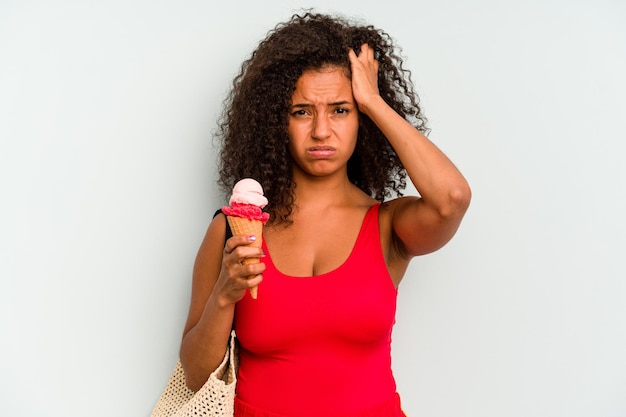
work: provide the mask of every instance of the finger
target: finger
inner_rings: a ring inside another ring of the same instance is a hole
[[[368,45],[367,46],[367,52],[368,60],[373,61],[374,61],[375,52],[373,48]]]
[[[260,274],[264,272],[266,267],[264,263],[257,260],[259,259],[254,259],[255,262],[249,263],[244,263],[239,267],[238,272],[239,276],[249,277],[254,276]]]
[[[231,254],[237,259],[238,262],[243,263],[250,259],[256,259],[264,257],[264,253],[262,248],[246,246],[237,246]]]
[[[263,272],[266,265],[259,260],[264,257],[263,251],[259,248],[255,248],[240,246],[235,248],[232,253],[223,255],[223,266],[229,271],[228,275],[232,277],[239,277],[253,275]]]
[[[258,285],[262,281],[263,277],[262,274],[254,274],[256,275],[251,275],[243,277],[237,277],[233,279],[234,288],[239,289],[246,289],[252,286]]]
[[[231,253],[238,247],[244,245],[248,245],[256,240],[256,236],[243,236],[233,236],[227,240],[224,249],[225,253]]]
[[[358,53],[357,55],[356,53],[357,59],[360,63],[361,62],[365,59],[367,54],[365,52],[364,48],[365,44],[363,45],[361,45],[361,47]]]
[[[251,288],[257,286],[262,282],[263,278],[262,274],[257,274],[259,275],[252,276],[245,280],[245,283],[246,287]]]
[[[352,65],[354,65],[355,61],[359,60],[355,52],[351,47],[348,51],[349,59]]]

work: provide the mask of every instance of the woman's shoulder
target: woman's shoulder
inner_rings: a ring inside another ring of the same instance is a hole
[[[226,217],[219,209],[214,214],[207,228],[199,249],[197,255],[197,260],[200,259],[212,258],[216,252],[221,255],[225,242],[232,234],[229,235],[229,229]]]

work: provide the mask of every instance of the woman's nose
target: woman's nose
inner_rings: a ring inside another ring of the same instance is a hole
[[[323,115],[319,115],[315,117],[312,135],[314,139],[324,139],[330,137],[330,124],[327,118]]]

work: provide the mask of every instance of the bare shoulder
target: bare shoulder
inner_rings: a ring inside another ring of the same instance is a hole
[[[223,250],[226,234],[226,215],[219,213],[213,217],[213,218],[209,225],[199,249],[197,259],[202,259],[215,253],[217,248],[219,254]]]
[[[220,213],[215,216],[210,223],[197,253],[193,270],[193,295],[201,294],[203,298],[207,298],[215,282],[220,271],[226,235],[226,216]]]

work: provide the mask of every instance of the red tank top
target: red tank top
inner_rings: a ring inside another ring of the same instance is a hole
[[[375,204],[367,212],[351,254],[343,264],[329,273],[310,277],[292,277],[279,272],[272,262],[271,255],[264,243],[266,269],[257,300],[252,300],[248,293],[236,306],[234,326],[240,343],[240,361],[235,409],[235,416],[253,416],[318,417],[363,415],[382,416],[402,416],[394,378],[392,374],[390,349],[392,328],[395,321],[397,291],[388,272],[381,248],[378,220],[379,204]]]

